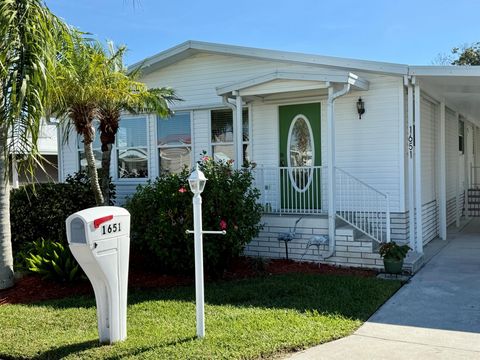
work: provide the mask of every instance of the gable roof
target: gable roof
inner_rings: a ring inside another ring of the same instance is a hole
[[[240,91],[253,88],[279,80],[287,80],[296,81],[304,83],[312,83],[310,89],[317,87],[325,88],[325,83],[332,82],[348,84],[359,90],[368,90],[369,86],[369,82],[352,73],[343,71],[343,72],[329,70],[324,73],[305,73],[281,71],[277,71],[261,75],[245,80],[222,86],[216,88],[217,94],[221,96],[225,95],[234,91]]]
[[[186,58],[198,53],[206,53],[230,56],[237,56],[261,60],[287,62],[313,66],[317,66],[364,71],[378,73],[404,75],[408,74],[408,65],[353,59],[299,53],[239,46],[196,41],[190,40],[147,58],[130,66],[131,70],[141,67],[144,74],[147,74]]]

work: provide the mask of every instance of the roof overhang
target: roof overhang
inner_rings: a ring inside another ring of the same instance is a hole
[[[228,56],[237,56],[261,60],[301,64],[305,65],[341,69],[349,69],[355,71],[361,71],[385,74],[390,74],[403,75],[408,73],[408,65],[373,61],[352,59],[301,53],[256,48],[222,44],[197,41],[190,40],[159,53],[134,64],[129,67],[130,72],[141,67],[143,74],[147,74],[198,53],[206,53],[223,55]]]
[[[242,96],[259,96],[287,92],[291,92],[324,89],[333,84],[350,84],[354,90],[368,90],[369,86],[369,82],[353,73],[345,72],[332,71],[317,73],[283,72],[275,71],[244,80],[234,83],[221,86],[216,88],[217,95],[222,96],[230,96],[234,94],[238,94]]]
[[[410,68],[410,73],[420,83],[420,88],[436,100],[445,102],[447,106],[475,122],[480,121],[480,67],[468,66],[463,66],[459,67],[455,66],[444,67],[432,66],[415,66]]]

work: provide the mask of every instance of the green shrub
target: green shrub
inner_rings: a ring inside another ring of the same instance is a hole
[[[163,174],[154,181],[138,187],[136,192],[127,202],[126,206],[132,215],[131,231],[132,243],[131,250],[135,255],[150,254],[151,266],[159,266],[163,271],[188,272],[194,268],[194,238],[192,234],[186,234],[186,230],[193,230],[192,198],[187,179],[190,173],[186,170],[179,174]],[[260,191],[252,187],[253,177],[249,167],[239,170],[233,170],[231,162],[216,162],[205,156],[200,166],[208,180],[202,196],[203,230],[227,230],[227,235],[204,235],[204,262],[205,270],[212,275],[219,275],[225,270],[231,259],[240,255],[244,247],[261,230],[261,207],[257,202]]]
[[[90,182],[84,171],[68,177],[65,183],[50,183],[31,185],[26,185],[11,191],[10,215],[11,222],[12,242],[15,250],[19,251],[23,245],[42,238],[47,239],[57,239],[62,243],[66,244],[66,236],[65,221],[68,216],[83,209],[95,206],[94,197],[90,188]],[[115,187],[111,184],[112,199],[115,199]]]
[[[33,242],[29,253],[25,256],[24,260],[25,266],[27,271],[41,275],[43,278],[57,281],[68,282],[75,281],[82,277],[83,274],[77,262],[74,258],[69,248],[60,242],[48,241],[42,239]]]

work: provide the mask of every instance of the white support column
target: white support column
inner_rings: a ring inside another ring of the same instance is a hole
[[[236,99],[236,128],[234,132],[235,136],[236,156],[237,169],[240,169],[243,165],[244,161],[243,156],[243,117],[242,98],[237,92]]]
[[[233,144],[234,150],[234,157],[235,161],[233,166],[235,169],[239,169],[238,157],[237,136],[237,110],[236,105],[235,105],[229,101],[228,97],[224,95],[223,97],[223,101],[224,105],[225,105],[232,110],[232,119],[233,125],[232,123],[233,131],[233,138],[234,146]],[[235,96],[239,93],[235,91],[231,94]]]
[[[460,166],[461,162],[457,161],[457,168],[456,189],[456,204],[455,208],[456,214],[456,227],[459,228],[460,226],[460,219],[461,215],[460,204],[460,173],[461,168]],[[456,137],[458,140],[460,118],[458,113],[457,112],[455,116],[457,125],[456,128]],[[456,156],[457,160],[459,160],[459,158],[458,143],[456,146]],[[465,138],[464,140],[464,146],[465,144]]]
[[[422,202],[422,160],[421,158],[422,154],[421,147],[422,143],[421,134],[422,136],[421,127],[422,126],[421,119],[421,96],[419,83],[414,80],[414,99],[415,105],[414,109],[415,123],[415,191],[416,223],[416,237],[415,250],[419,253],[423,253],[423,225]]]
[[[414,165],[415,143],[414,111],[414,105],[413,88],[412,84],[408,81],[407,94],[407,108],[408,130],[408,187],[409,221],[409,237],[410,239],[409,243],[411,248],[415,250],[415,172]]]
[[[446,122],[445,103],[443,100],[440,104],[439,135],[437,157],[438,155],[438,189],[439,211],[439,237],[443,240],[447,240],[447,221],[446,176]]]

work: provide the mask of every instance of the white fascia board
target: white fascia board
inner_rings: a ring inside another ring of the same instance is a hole
[[[142,74],[149,73],[158,69],[164,67],[188,57],[196,52],[192,46],[192,41],[187,41],[161,52],[137,62],[127,67],[129,72],[142,68]]]
[[[216,88],[217,94],[220,96],[228,94],[234,91],[244,90],[250,87],[276,80],[296,80],[320,82],[343,83],[348,83],[356,87],[361,90],[368,90],[369,84],[367,80],[361,78],[354,74],[350,73],[335,72],[323,74],[311,73],[287,72],[274,72],[259,76],[236,83],[218,87]]]
[[[190,40],[145,59],[129,66],[129,71],[142,67],[147,73],[168,65],[179,59],[187,57],[194,53],[200,52],[211,53],[229,56],[233,55],[261,60],[299,63],[309,65],[315,65],[334,68],[350,69],[383,74],[404,75],[408,74],[408,65],[343,58],[299,53],[239,46],[195,41]]]
[[[230,45],[212,43],[196,41],[191,41],[192,47],[198,50],[207,52],[241,56],[253,58],[261,60],[268,60],[294,62],[303,64],[318,65],[336,68],[345,68],[365,71],[369,72],[406,75],[408,70],[408,65],[362,60],[335,57],[282,51]]]
[[[408,74],[411,76],[455,76],[480,77],[480,66],[410,66]]]

